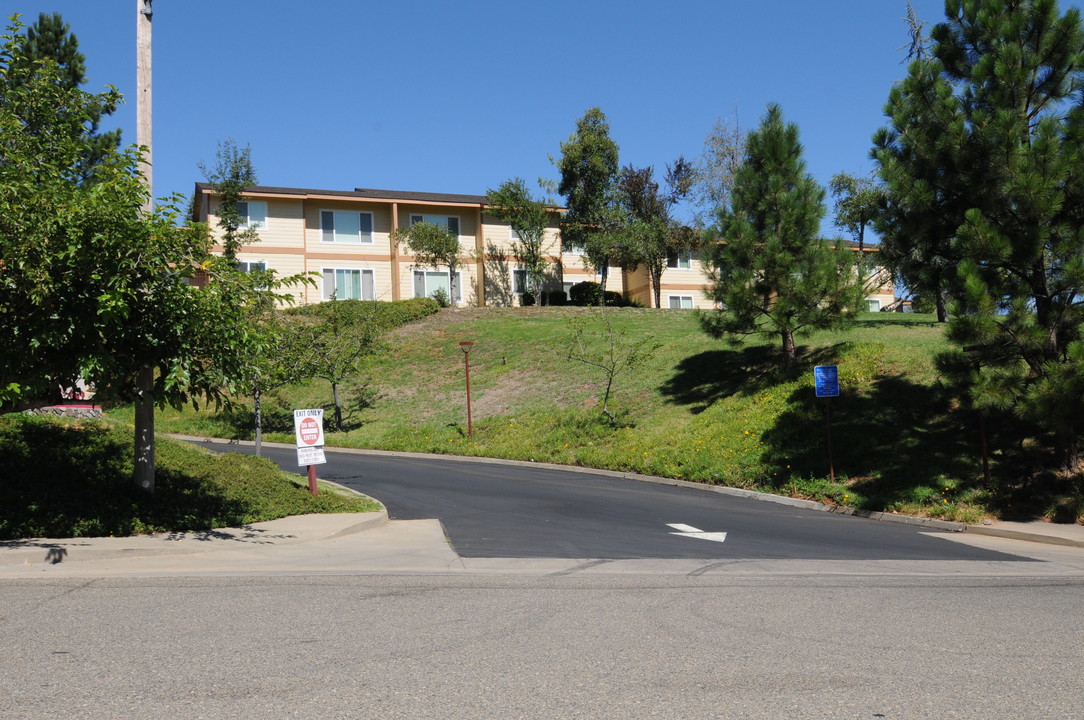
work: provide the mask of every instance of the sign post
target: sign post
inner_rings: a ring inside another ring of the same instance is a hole
[[[298,461],[299,466],[308,466],[307,471],[310,494],[317,495],[317,487],[314,465],[326,463],[324,451],[324,436],[322,423],[323,409],[303,409],[294,411],[295,432]]]
[[[826,401],[826,418],[828,453],[830,472],[830,481],[834,483],[835,479],[831,429],[831,398],[839,396],[838,369],[834,364],[824,366],[816,366],[814,370],[815,390],[817,397],[824,397]]]

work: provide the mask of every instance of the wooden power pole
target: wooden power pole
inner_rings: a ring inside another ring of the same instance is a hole
[[[137,144],[143,147],[141,167],[146,187],[146,197],[143,207],[144,212],[153,212],[152,150],[151,56],[152,36],[152,0],[136,0],[137,8]],[[138,394],[135,410],[135,441],[134,480],[137,487],[151,495],[155,489],[154,412],[154,367],[146,363],[140,368],[137,380]]]
[[[145,210],[151,210],[153,199],[152,151],[152,4],[152,0],[136,0],[138,13],[137,18],[137,144],[145,148],[143,152],[143,170],[148,193]]]

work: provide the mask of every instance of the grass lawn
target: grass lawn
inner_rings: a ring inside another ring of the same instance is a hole
[[[133,441],[130,429],[95,423],[58,421],[19,415],[0,416],[0,464],[5,469],[0,478],[0,538],[120,536],[153,532],[184,532],[239,525],[308,513],[368,512],[380,507],[370,499],[327,491],[313,498],[305,486],[267,460],[235,454],[217,455],[162,437],[156,443],[156,493],[151,497],[136,489],[131,481]]]
[[[975,522],[988,514],[1073,519],[1082,514],[1078,491],[1055,487],[1038,493],[1013,486],[1011,466],[1002,463],[996,446],[993,459],[1002,480],[990,490],[982,482],[980,437],[973,417],[946,401],[938,386],[933,355],[946,345],[941,327],[928,315],[862,313],[844,332],[819,332],[801,339],[803,367],[798,377],[784,378],[776,369],[776,345],[756,338],[739,347],[703,335],[692,312],[676,310],[607,309],[626,342],[662,344],[646,363],[617,378],[611,404],[619,410],[620,424],[615,428],[598,412],[604,377],[599,370],[568,359],[571,317],[581,316],[600,330],[596,308],[476,308],[445,311],[389,332],[387,350],[371,359],[346,389],[345,431],[332,431],[331,387],[319,380],[284,389],[265,402],[265,439],[293,443],[292,408],[324,407],[327,445],[509,458],[613,469],[762,490],[874,510],[887,510]],[[251,406],[241,404],[231,412],[166,410],[158,415],[158,431],[251,439]],[[836,482],[830,482],[824,400],[814,398],[812,366],[838,364],[842,396],[831,401]],[[470,356],[474,438],[467,437],[464,367],[459,341],[475,342]],[[131,422],[130,409],[118,408],[108,413],[116,420]]]

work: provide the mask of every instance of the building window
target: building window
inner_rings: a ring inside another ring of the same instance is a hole
[[[237,210],[241,227],[251,229],[264,229],[267,225],[267,203],[260,201],[239,201],[237,204]]]
[[[235,264],[236,269],[241,272],[260,272],[268,270],[264,261],[237,261]]]
[[[571,302],[571,288],[576,283],[570,282],[562,282],[562,289],[566,297],[566,302]]]
[[[446,229],[452,234],[458,238],[460,233],[460,227],[459,218],[455,216],[413,214],[409,216],[411,226],[421,222],[426,222]]]
[[[691,253],[687,252],[682,253],[668,253],[667,260],[667,267],[677,269],[691,269]]]
[[[670,295],[668,298],[668,307],[671,309],[693,309],[693,300],[692,296],[682,296]]]
[[[562,239],[562,254],[573,255],[583,255],[586,253],[586,249],[584,245],[575,243]]]
[[[451,299],[449,275],[449,271],[431,271],[415,270],[413,274],[414,282],[414,296],[419,298],[430,297],[439,289],[443,290],[454,303],[462,303],[462,272],[456,272],[456,297]]]
[[[512,269],[513,290],[514,294],[521,295],[527,292],[528,271],[524,269]]]
[[[879,299],[866,299],[868,312],[879,312],[881,308],[881,303]]]
[[[320,213],[321,221],[322,241],[340,243],[373,243],[372,235],[373,221],[372,214],[368,212],[346,211],[331,211],[325,210]]]
[[[372,270],[324,268],[323,273],[323,300],[329,300],[333,299],[342,300],[348,299],[375,300],[374,274]]]

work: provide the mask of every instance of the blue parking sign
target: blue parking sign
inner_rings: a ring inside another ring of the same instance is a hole
[[[816,366],[814,369],[815,389],[817,397],[837,397],[839,393],[838,375],[837,366],[833,365],[828,365],[824,366]]]

